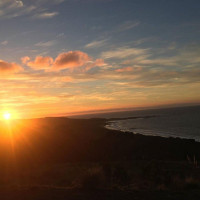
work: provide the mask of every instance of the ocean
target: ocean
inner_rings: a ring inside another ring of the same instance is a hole
[[[106,128],[115,130],[119,130],[123,132],[131,132],[135,134],[137,133],[145,135],[159,136],[166,137],[177,137],[191,139],[195,139],[196,141],[200,141],[200,106],[191,106],[189,107],[185,107],[167,108],[157,109],[139,110],[122,112],[110,113],[87,115],[87,118],[96,117],[109,119]],[[115,117],[116,119],[110,119]]]

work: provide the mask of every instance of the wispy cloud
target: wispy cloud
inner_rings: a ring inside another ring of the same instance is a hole
[[[51,41],[44,42],[42,41],[40,42],[35,44],[35,46],[40,47],[50,47],[56,44],[56,41],[55,40],[51,40]]]
[[[8,44],[8,41],[6,40],[0,43],[5,46]]]
[[[127,21],[119,25],[116,29],[116,31],[121,32],[122,31],[126,31],[131,29],[141,24],[140,23],[139,21]]]
[[[62,38],[66,35],[64,33],[60,33],[55,36],[58,38]]]
[[[1,4],[0,5],[0,14],[1,18],[13,18],[24,15],[31,13],[32,11],[36,9],[36,7],[32,5],[28,6],[24,5],[23,1],[9,0],[3,0]]]
[[[124,67],[126,68],[121,68],[116,70],[116,72],[129,72],[133,71],[133,68],[131,67]]]
[[[42,13],[38,13],[33,16],[34,19],[49,19],[54,17],[58,15],[60,13],[56,12],[44,12]]]
[[[148,50],[148,49],[135,48],[125,47],[121,47],[119,48],[114,49],[116,50],[106,51],[101,53],[101,57],[104,59],[108,59],[115,58],[120,59],[125,58],[131,56],[136,56],[143,55],[147,54]]]
[[[49,6],[53,4],[58,4],[63,2],[63,0],[51,0],[53,1],[45,0],[32,1],[10,0],[2,0],[0,3],[0,15],[1,19],[9,19],[18,17],[22,16],[26,16],[38,19],[46,19],[54,17],[59,14],[58,12],[54,11],[49,11]]]
[[[108,40],[106,39],[102,40],[99,40],[93,41],[85,45],[85,48],[96,48],[104,46]]]

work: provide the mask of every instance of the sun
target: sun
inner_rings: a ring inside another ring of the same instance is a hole
[[[4,120],[10,120],[11,118],[11,114],[8,112],[4,113],[3,116]]]

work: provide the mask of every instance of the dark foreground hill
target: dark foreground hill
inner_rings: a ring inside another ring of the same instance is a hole
[[[0,158],[0,195],[5,199],[10,199],[22,195],[17,199],[128,199],[186,199],[196,199],[200,197],[198,191],[200,184],[200,172],[198,164],[200,153],[200,143],[190,140],[175,138],[165,138],[149,136],[144,136],[139,134],[135,135],[131,133],[123,133],[118,131],[108,130],[104,128],[106,121],[105,119],[79,119],[57,118],[38,119],[13,121],[9,123],[1,123]],[[142,191],[146,191],[146,197]],[[31,198],[25,198],[27,194]],[[99,194],[96,198],[94,194]],[[33,198],[35,194],[37,197]]]
[[[55,118],[43,118],[45,119],[24,120],[11,122],[8,134],[5,126],[9,126],[4,124],[4,128],[1,132],[2,137],[5,137],[1,141],[0,151],[3,158],[5,155],[5,151],[9,152],[9,148],[14,152],[15,156],[19,163],[24,162],[24,164],[32,163],[58,163],[69,162],[92,161],[116,161],[147,160],[155,159],[162,160],[185,160],[187,156],[200,158],[200,144],[193,140],[174,138],[167,138],[147,136],[139,135],[141,134],[124,133],[117,131],[104,129],[104,126],[107,120],[101,119],[81,119]],[[7,144],[5,146],[5,140]]]

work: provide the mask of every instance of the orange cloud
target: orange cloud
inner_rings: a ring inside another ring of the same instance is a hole
[[[59,54],[55,60],[53,68],[57,70],[59,70],[69,68],[81,67],[82,66],[88,62],[92,60],[91,59],[86,53],[79,51],[69,51],[71,52],[67,52]]]
[[[21,62],[24,64],[27,64],[28,61],[30,61],[30,57],[26,56],[21,58]]]
[[[97,59],[94,61],[92,61],[88,64],[87,65],[85,68],[85,71],[87,71],[96,66],[99,67],[106,65],[106,64],[103,59]]]
[[[116,72],[128,72],[133,71],[133,68],[131,67],[124,67],[126,68],[117,69]]]
[[[15,63],[9,63],[5,61],[1,60],[0,61],[0,73],[3,74],[7,74],[16,73],[22,70],[23,68],[19,65]]]
[[[51,69],[59,71],[59,70],[66,69],[72,69],[85,66],[84,67],[82,70],[83,72],[88,70],[96,66],[98,67],[106,65],[103,59],[98,59],[94,60],[86,53],[79,51],[70,51],[68,52],[64,52],[58,55],[54,61],[52,57],[48,56],[45,57],[39,56],[36,57],[35,60],[31,61],[30,57],[26,56],[21,58],[22,63],[36,70],[39,69],[47,69],[51,70]]]
[[[102,66],[106,65],[103,59],[96,59],[95,64],[97,66]]]
[[[52,58],[48,56],[47,57],[37,56],[34,61],[32,61],[28,62],[28,58],[30,57],[26,57],[22,58],[22,63],[24,59],[25,63],[26,61],[27,66],[28,66],[34,69],[46,69],[50,67],[51,67],[51,66],[53,63],[53,58]]]

